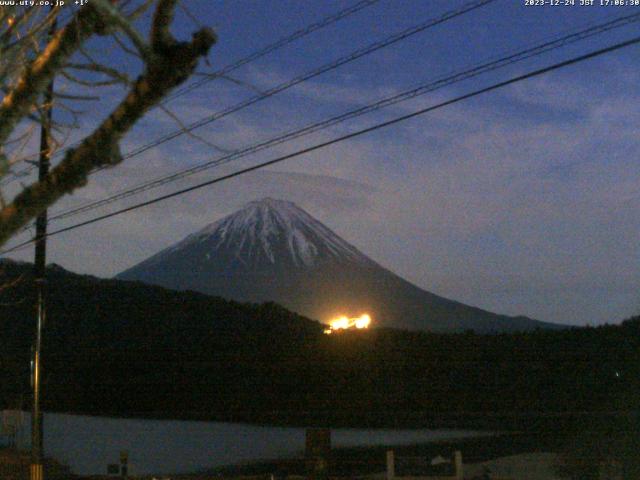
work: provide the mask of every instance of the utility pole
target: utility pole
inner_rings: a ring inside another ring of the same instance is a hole
[[[31,457],[30,480],[44,480],[43,461],[43,418],[41,408],[42,384],[42,339],[46,316],[46,244],[47,222],[47,210],[44,210],[36,219],[34,274],[37,297],[37,309],[36,338],[33,352],[32,381],[33,397],[31,427]],[[48,174],[50,166],[51,152],[53,142],[51,137],[54,82],[52,78],[44,94],[44,107],[45,111],[42,120],[41,129],[38,179],[41,183]],[[54,19],[48,32],[48,41],[53,37],[56,27],[56,20]]]

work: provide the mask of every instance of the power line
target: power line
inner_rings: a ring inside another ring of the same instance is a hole
[[[247,100],[238,103],[199,120],[183,128],[176,130],[138,148],[125,154],[123,160],[129,159],[185,134],[243,109],[288,89],[303,82],[386,47],[396,43],[416,34],[496,1],[497,0],[475,0],[465,4],[460,8],[446,12],[439,17],[433,18],[366,46],[336,60],[294,78]],[[108,167],[103,167],[93,170],[92,174],[105,169]],[[236,155],[235,151],[230,155]],[[66,211],[64,216],[68,216]]]
[[[346,9],[324,18],[317,22],[295,32],[231,64],[213,73],[208,77],[176,90],[165,99],[164,103],[193,90],[219,77],[226,75],[239,68],[289,44],[315,31],[325,27],[378,2],[379,0],[363,0]]]
[[[456,83],[512,64],[585,39],[593,36],[640,20],[640,12],[583,29],[565,36],[525,49],[490,62],[479,64],[466,70],[446,76],[376,102],[280,135],[276,137],[229,153],[223,156],[186,169],[179,170],[175,172],[121,191],[108,197],[64,210],[49,219],[53,221],[66,218],[104,206],[131,196],[178,180],[186,177],[249,155],[257,152],[327,128],[357,117]]]
[[[223,78],[230,73],[249,63],[255,61],[308,35],[316,31],[326,27],[379,2],[381,0],[361,0],[353,5],[344,9],[329,15],[270,44],[212,73],[205,78],[191,84],[175,91],[166,97],[162,103],[164,105],[170,101],[203,85],[219,78]],[[36,167],[32,166],[24,169],[19,172],[13,173],[11,177],[0,182],[0,186],[4,186],[17,178],[27,175],[33,171]],[[69,147],[70,148],[79,145],[79,142]],[[60,156],[61,152],[54,156]]]
[[[438,17],[433,18],[378,41],[356,50],[349,54],[322,66],[295,77],[258,95],[214,113],[194,122],[184,128],[177,129],[124,155],[123,159],[129,159],[176,138],[250,106],[327,72],[406,39],[414,35],[492,3],[498,0],[473,0],[456,9],[446,12]]]
[[[291,159],[326,147],[334,144],[388,127],[407,120],[430,112],[504,87],[534,77],[571,65],[575,64],[633,45],[640,43],[640,36],[629,40],[622,42],[530,72],[454,98],[395,118],[355,132],[340,136],[335,138],[259,164],[225,175],[143,202],[63,228],[48,233],[47,237],[53,236],[91,224],[181,195],[217,183]],[[33,243],[32,239],[5,250],[1,251],[0,255],[12,252]]]
[[[130,159],[158,146],[241,110],[291,88],[299,84],[389,46],[404,40],[414,35],[441,24],[498,0],[473,0],[456,9],[448,11],[438,17],[430,19],[426,21],[356,50],[349,54],[322,66],[297,76],[266,91],[261,94],[257,95],[200,119],[186,126],[164,135],[123,155],[123,160]],[[95,169],[92,174],[109,168],[105,166]]]

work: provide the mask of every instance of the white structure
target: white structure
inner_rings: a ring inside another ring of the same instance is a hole
[[[440,456],[427,463],[430,465],[440,465],[444,463],[453,463],[453,474],[444,476],[440,475],[422,475],[418,476],[414,475],[396,475],[396,460],[421,460],[418,464],[423,465],[428,464],[422,459],[418,459],[410,457],[396,457],[394,451],[390,450],[387,453],[387,480],[403,479],[404,480],[463,480],[463,469],[462,456],[460,451],[455,451],[452,461],[447,461]]]

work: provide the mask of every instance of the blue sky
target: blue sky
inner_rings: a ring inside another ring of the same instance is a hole
[[[267,195],[293,200],[381,264],[432,292],[501,313],[522,314],[544,320],[576,324],[614,323],[640,311],[638,249],[640,185],[638,88],[640,47],[633,47],[448,107],[419,118],[306,155],[271,168],[51,239],[48,258],[74,271],[111,276],[254,199]],[[233,150],[371,102],[429,80],[604,20],[640,11],[640,7],[524,6],[524,0],[501,0],[343,66],[194,132],[208,142]],[[374,5],[233,72],[232,77],[263,91],[370,43],[463,5],[462,1],[421,0],[381,0]],[[220,39],[199,71],[213,71],[355,2],[337,1],[226,1],[192,0],[183,3],[199,23],[215,27]],[[638,35],[638,23],[431,93],[156,190],[51,226],[56,228],[185,186],[469,92],[497,81]],[[207,143],[186,135],[94,176],[88,186],[65,200],[54,211],[85,202],[218,155]],[[257,94],[254,90],[219,79],[169,103],[170,111],[186,124]],[[177,128],[174,118],[154,109],[122,143],[125,152]],[[103,101],[84,116],[85,132],[121,94],[116,89],[103,92]],[[176,18],[176,35],[185,37],[198,27],[182,10]],[[111,59],[127,65],[122,53],[113,53]],[[15,258],[31,259],[31,252],[20,252]],[[102,39],[92,46],[103,50]]]

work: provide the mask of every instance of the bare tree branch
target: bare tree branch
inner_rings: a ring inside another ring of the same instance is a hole
[[[152,53],[148,45],[142,36],[133,26],[128,19],[121,15],[119,11],[108,2],[104,0],[92,0],[96,3],[91,4],[108,20],[106,21],[115,26],[126,34],[139,51],[141,56],[147,61],[153,61],[151,57]]]
[[[124,99],[100,125],[75,148],[68,151],[63,159],[44,180],[28,186],[0,211],[0,246],[36,216],[63,196],[86,184],[89,173],[95,168],[114,165],[122,161],[118,142],[150,108],[158,104],[169,91],[184,81],[194,72],[199,58],[204,57],[215,42],[215,35],[207,28],[197,31],[190,42],[178,42],[171,36],[169,29],[176,0],[159,0],[154,15],[151,36],[152,57],[146,63],[144,73],[137,79]],[[28,104],[34,96],[26,91],[28,85],[37,86],[63,66],[72,51],[77,49],[82,39],[86,39],[96,27],[103,32],[109,32],[103,17],[96,19],[95,10],[83,9],[78,18],[57,35],[33,65],[27,68],[21,81],[19,93],[10,92],[8,101],[0,107],[0,142],[7,129],[1,122],[15,122],[24,107],[17,104]],[[78,38],[70,39],[75,34]]]
[[[97,29],[104,28],[100,18],[92,8],[83,7],[75,18],[57,33],[39,57],[25,68],[16,85],[4,98],[0,106],[0,144],[4,143],[18,123],[30,110],[55,74],[75,51],[81,43],[90,37]]]
[[[147,11],[150,6],[153,2],[153,0],[145,0],[142,4],[137,7],[132,11],[127,13],[125,13],[126,17],[131,21],[136,19],[146,11]]]
[[[127,85],[132,83],[130,78],[124,73],[117,70],[95,62],[87,64],[82,64],[72,63],[67,65],[66,67],[71,69],[95,72],[106,75],[113,80]]]
[[[58,98],[70,100],[96,101],[100,101],[100,96],[94,95],[85,95],[67,94],[60,92],[54,92],[54,98]]]
[[[125,53],[127,53],[132,56],[136,58],[142,58],[142,57],[139,53],[132,49],[127,46],[122,39],[120,39],[116,32],[112,36],[115,41]]]
[[[175,11],[177,0],[159,0],[153,19],[151,33],[151,45],[154,51],[158,52],[171,45],[175,41],[171,35],[169,30]]]

